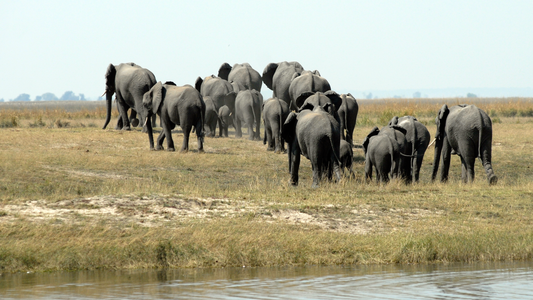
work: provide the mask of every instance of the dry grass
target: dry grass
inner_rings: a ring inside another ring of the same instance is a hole
[[[460,182],[460,165],[458,157],[453,157],[448,184],[431,183],[429,179],[434,149],[427,151],[419,184],[408,186],[394,181],[385,186],[364,183],[362,150],[354,149],[356,178],[336,184],[324,182],[319,189],[311,189],[311,169],[308,160],[302,159],[300,186],[294,189],[288,185],[287,156],[267,152],[263,143],[233,138],[206,139],[203,154],[197,153],[195,138],[191,139],[191,152],[148,151],[148,138],[137,129],[129,132],[100,129],[104,116],[62,111],[52,112],[29,109],[16,116],[21,122],[16,126],[1,128],[0,156],[0,271],[116,268],[262,266],[315,264],[424,263],[442,262],[531,259],[533,251],[533,202],[533,174],[530,161],[533,148],[530,111],[533,107],[530,99],[506,100],[502,102],[480,100],[478,105],[500,120],[494,124],[493,167],[500,180],[496,186],[489,187],[478,163],[476,183],[466,185]],[[384,101],[380,104],[361,101],[359,120],[371,120],[357,124],[354,136],[359,143],[374,125],[382,126],[394,115],[412,114],[425,121],[431,134],[435,133],[434,114],[444,102],[453,106],[455,99],[445,99],[440,102],[420,103],[410,100]],[[45,125],[60,119],[70,126],[30,126],[40,114]],[[9,120],[13,112],[0,111],[0,121]],[[80,126],[91,119],[97,126]],[[182,135],[177,131],[174,142],[180,143]],[[507,115],[514,109],[514,116]]]

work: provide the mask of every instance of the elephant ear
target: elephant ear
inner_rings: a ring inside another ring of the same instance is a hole
[[[235,105],[236,95],[238,95],[234,92],[230,92],[224,96],[224,103],[230,110],[233,114],[235,111]]]
[[[178,86],[175,84],[177,83],[175,83],[172,81],[167,81],[163,84],[166,85]]]
[[[116,69],[114,65],[113,64],[109,64],[105,74],[106,84],[106,88],[105,86],[106,91],[114,92],[115,90],[115,83]]]
[[[440,140],[441,135],[442,135],[445,128],[446,120],[449,113],[449,109],[447,105],[445,103],[440,110],[436,119],[437,130],[435,138]]]
[[[296,99],[295,103],[297,107],[298,107],[300,111],[303,108],[301,108],[309,97],[315,94],[314,92],[305,92],[301,94],[296,98]]]
[[[380,132],[379,128],[376,126],[375,126],[366,137],[362,144],[365,155],[366,157],[366,154],[368,147],[369,142],[371,137],[378,135]]]
[[[218,73],[218,77],[219,77],[225,80],[228,80],[229,75],[230,71],[231,73],[232,67],[226,62],[220,66]]]
[[[195,82],[195,86],[196,90],[199,90],[197,91],[201,92],[201,87],[203,83],[203,79],[199,76],[196,80]]]
[[[394,116],[388,124],[390,126],[397,125],[398,123],[398,118],[399,120],[398,116]]]
[[[272,90],[273,88],[273,77],[278,67],[278,64],[276,63],[269,63],[265,68],[262,75],[262,79],[265,84],[268,88]]]
[[[391,125],[393,126],[389,126],[395,130],[400,132],[405,135],[407,134],[407,130],[404,128],[400,126],[396,125]]]
[[[328,91],[327,91],[323,94],[325,95],[329,98],[331,102],[335,107],[335,111],[338,111],[341,106],[343,102],[343,100],[341,96],[337,93],[334,91],[330,90]]]
[[[159,80],[152,88],[152,111],[155,115],[159,110],[164,98],[164,94],[165,90],[161,82]]]
[[[297,121],[298,114],[294,112],[291,112],[286,119],[282,127],[281,134],[282,138],[289,143],[292,143],[296,135],[295,131],[298,120]]]

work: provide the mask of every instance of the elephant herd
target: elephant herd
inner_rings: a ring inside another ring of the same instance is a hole
[[[267,145],[267,150],[278,153],[287,152],[291,185],[297,185],[300,160],[302,155],[311,161],[313,176],[313,187],[317,187],[323,178],[339,181],[345,168],[352,176],[353,146],[353,132],[357,121],[358,107],[356,99],[350,94],[339,94],[331,90],[329,82],[316,71],[305,70],[298,62],[269,63],[261,75],[247,63],[231,65],[224,63],[219,69],[218,76],[198,77],[193,85],[178,86],[170,81],[163,83],[157,82],[152,72],[133,63],[110,64],[105,75],[106,83],[105,93],[107,113],[104,130],[110,121],[112,97],[114,93],[119,116],[115,129],[129,130],[141,124],[148,135],[151,150],[163,150],[163,141],[167,138],[167,150],[175,151],[171,131],[177,125],[181,126],[184,136],[181,152],[188,151],[189,136],[192,131],[196,132],[199,152],[203,152],[204,136],[216,137],[216,126],[220,127],[218,137],[228,136],[228,126],[234,126],[236,137],[241,137],[243,123],[248,127],[249,140],[259,140],[261,119],[264,125],[263,143]],[[432,180],[436,178],[442,153],[441,181],[447,181],[451,154],[456,154],[461,158],[463,182],[474,181],[474,164],[477,157],[481,158],[490,185],[497,182],[491,163],[492,123],[487,114],[473,105],[460,105],[449,108],[445,104],[438,113]],[[365,156],[365,177],[370,181],[374,169],[379,182],[388,182],[389,176],[401,178],[407,183],[418,181],[423,158],[426,150],[430,144],[430,135],[426,127],[412,116],[395,117],[383,128],[374,127],[362,143]],[[162,130],[154,146],[153,131],[157,115],[160,119]],[[264,101],[260,92],[263,83],[274,92],[272,98]]]

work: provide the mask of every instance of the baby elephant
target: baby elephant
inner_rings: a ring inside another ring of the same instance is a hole
[[[289,108],[288,103],[278,98],[271,98],[265,102],[264,101],[263,107],[262,116],[264,124],[264,139],[263,144],[268,144],[267,151],[275,151],[275,153],[281,153],[284,149],[284,141],[281,135],[282,127],[289,113]]]
[[[365,155],[365,176],[368,180],[372,180],[372,169],[375,168],[378,182],[388,183],[389,179],[389,172],[393,178],[397,176],[400,156],[400,149],[397,141],[386,134],[379,134],[380,130],[375,126],[369,134],[368,134],[363,143],[363,147]]]
[[[242,123],[246,124],[248,128],[249,140],[260,139],[260,128],[261,108],[263,101],[262,94],[255,90],[243,90],[238,92],[234,102],[230,100],[229,101],[225,99],[227,105],[232,113],[234,121],[234,126],[236,131],[235,136],[239,138],[242,137],[242,131],[241,127]],[[255,126],[255,132],[254,129],[254,124]]]
[[[174,151],[174,143],[170,132],[179,124],[182,129],[184,137],[181,152],[188,152],[189,135],[193,127],[195,127],[198,143],[198,151],[203,153],[203,127],[205,112],[205,104],[199,92],[193,87],[189,85],[181,86],[177,86],[171,82],[162,83],[158,82],[147,92],[143,95],[143,108],[142,112],[144,120],[148,120],[152,115],[157,113],[160,116],[163,129],[157,140],[157,144],[155,150],[161,150],[164,139],[167,138],[167,151]],[[151,122],[146,122],[150,144],[150,149],[154,150],[154,143]]]
[[[352,145],[348,142],[345,140],[341,140],[340,143],[340,167],[343,173],[345,173],[344,172],[345,167],[348,172],[348,177],[353,178],[355,177],[355,173],[354,173],[352,168],[353,160],[353,154]]]

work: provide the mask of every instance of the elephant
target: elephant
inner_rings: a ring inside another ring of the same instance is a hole
[[[339,116],[340,121],[341,139],[346,140],[349,144],[353,146],[353,132],[356,124],[358,112],[358,104],[355,98],[349,93],[347,94],[341,94],[342,103],[340,107],[337,112]]]
[[[210,137],[215,137],[217,123],[219,119],[219,114],[217,110],[216,109],[215,103],[211,97],[208,96],[203,98],[206,107],[205,116],[205,124],[207,127],[205,131],[208,131],[206,135]]]
[[[262,115],[264,126],[264,139],[263,144],[268,144],[267,151],[273,151],[276,153],[281,153],[284,149],[284,141],[281,135],[282,127],[289,113],[289,105],[284,101],[278,98],[269,98],[263,105],[262,111]]]
[[[479,157],[486,172],[488,183],[492,185],[497,183],[498,178],[494,173],[491,160],[492,150],[492,122],[489,116],[485,112],[474,105],[468,105],[464,104],[455,106],[449,108],[445,103],[439,111],[435,121],[437,126],[437,130],[435,138],[435,148],[432,177],[432,181],[435,181],[439,166],[439,161],[442,151],[442,161],[443,167],[440,173],[440,178],[441,182],[447,182],[450,164],[451,154],[456,154],[461,158],[462,172],[462,179],[464,183],[473,182],[475,177],[475,160]]]
[[[223,63],[219,69],[218,75],[219,77],[228,81],[231,83],[237,83],[234,86],[234,90],[237,94],[241,90],[245,89],[250,90],[254,89],[259,92],[261,91],[262,83],[262,78],[260,74],[254,69],[248,63],[236,64],[232,67],[227,63]]]
[[[229,137],[228,136],[228,129],[230,125],[234,127],[235,127],[233,115],[230,109],[227,105],[224,105],[219,109],[218,114],[218,118],[220,121],[221,126],[219,128],[219,132],[220,130],[219,136]]]
[[[393,179],[397,177],[399,165],[400,149],[397,141],[388,134],[380,134],[378,127],[374,127],[364,140],[363,144],[363,148],[365,155],[365,178],[368,180],[372,180],[373,167],[376,171],[376,175],[378,182],[385,183],[389,182],[389,173]]]
[[[262,79],[266,86],[273,91],[273,98],[277,98],[286,101],[290,107],[291,101],[289,93],[289,88],[294,75],[302,73],[304,70],[301,64],[294,61],[290,62],[284,61],[279,63],[271,63],[266,66],[264,70],[262,75]]]
[[[353,154],[352,145],[345,140],[341,139],[340,142],[340,170],[341,168],[343,174],[345,168],[349,173],[349,177],[355,177],[352,166],[353,164]]]
[[[394,116],[389,123],[389,126],[398,125],[406,130],[405,139],[406,139],[405,152],[406,156],[402,155],[400,158],[400,172],[403,179],[408,183],[419,181],[419,176],[425,152],[427,149],[430,142],[430,134],[426,127],[413,116],[404,116],[400,118]]]
[[[142,108],[143,95],[155,85],[156,81],[154,74],[151,71],[133,63],[122,63],[118,65],[109,64],[105,75],[106,85],[105,89],[107,114],[103,129],[105,129],[110,121],[111,116],[112,98],[114,93],[116,96],[116,101],[119,114],[119,118],[115,129],[131,130],[130,123],[127,113],[128,109],[132,108],[131,117],[131,125],[136,125],[140,123],[136,118],[137,112],[141,112]],[[141,116],[141,124],[145,123]],[[143,126],[143,131],[145,130]]]
[[[399,150],[399,159],[397,168],[394,173],[393,172],[394,177],[402,177],[402,176],[406,170],[402,169],[402,163],[404,158],[411,159],[410,155],[409,155],[411,148],[407,146],[406,131],[405,129],[399,126],[395,125],[387,125],[380,129],[378,133],[380,135],[386,135],[397,142]],[[409,167],[407,165],[403,167]]]
[[[245,90],[239,91],[234,101],[232,97],[226,97],[226,104],[233,116],[233,123],[236,131],[235,136],[239,138],[242,137],[242,131],[241,126],[243,122],[247,125],[249,138],[251,140],[260,139],[260,129],[261,107],[263,102],[263,98],[260,92],[254,89],[252,90]],[[255,123],[255,132],[253,129]]]
[[[291,109],[299,109],[301,104],[302,103],[297,103],[297,98],[302,94],[306,92],[322,92],[324,93],[332,89],[331,88],[329,82],[321,76],[319,72],[315,70],[316,71],[303,71],[300,75],[299,73],[295,73],[292,78],[289,88],[289,95],[291,102]]]
[[[228,97],[234,101],[236,94],[231,83],[224,79],[211,75],[202,80],[201,76],[196,79],[195,86],[202,96],[203,97],[211,97],[215,106],[215,110],[219,113],[220,108],[226,104],[226,98]],[[222,136],[222,121],[219,117],[218,121],[219,131],[219,136]]]
[[[179,86],[169,82],[163,84],[159,81],[147,92],[143,95],[143,108],[142,113],[146,119],[154,114],[159,114],[161,121],[163,130],[157,139],[157,144],[155,150],[163,150],[162,145],[166,136],[167,140],[167,151],[175,151],[174,144],[171,134],[171,130],[177,125],[181,126],[184,137],[181,152],[187,152],[189,148],[189,135],[194,125],[197,137],[198,152],[204,152],[203,147],[203,143],[204,135],[203,130],[206,106],[200,93],[193,87],[189,85]],[[150,149],[154,150],[154,145],[151,122],[146,122],[150,145]]]
[[[332,104],[327,102],[324,106],[320,106],[314,107],[311,111],[312,106],[308,106],[297,113],[291,111],[284,124],[282,130],[282,137],[288,142],[289,171],[291,175],[290,184],[294,186],[298,186],[298,174],[300,162],[300,156],[302,155],[309,159],[311,163],[313,172],[313,188],[317,187],[324,174],[331,180],[334,173],[337,181],[340,182],[340,127],[338,123],[330,113]]]
[[[340,125],[340,121],[338,111],[342,104],[342,99],[339,94],[330,90],[324,93],[322,92],[305,92],[299,95],[295,102],[300,109],[304,109],[309,106],[313,108],[319,106],[323,106],[327,103],[333,104],[333,106],[327,106],[330,110],[329,113],[333,115]]]

